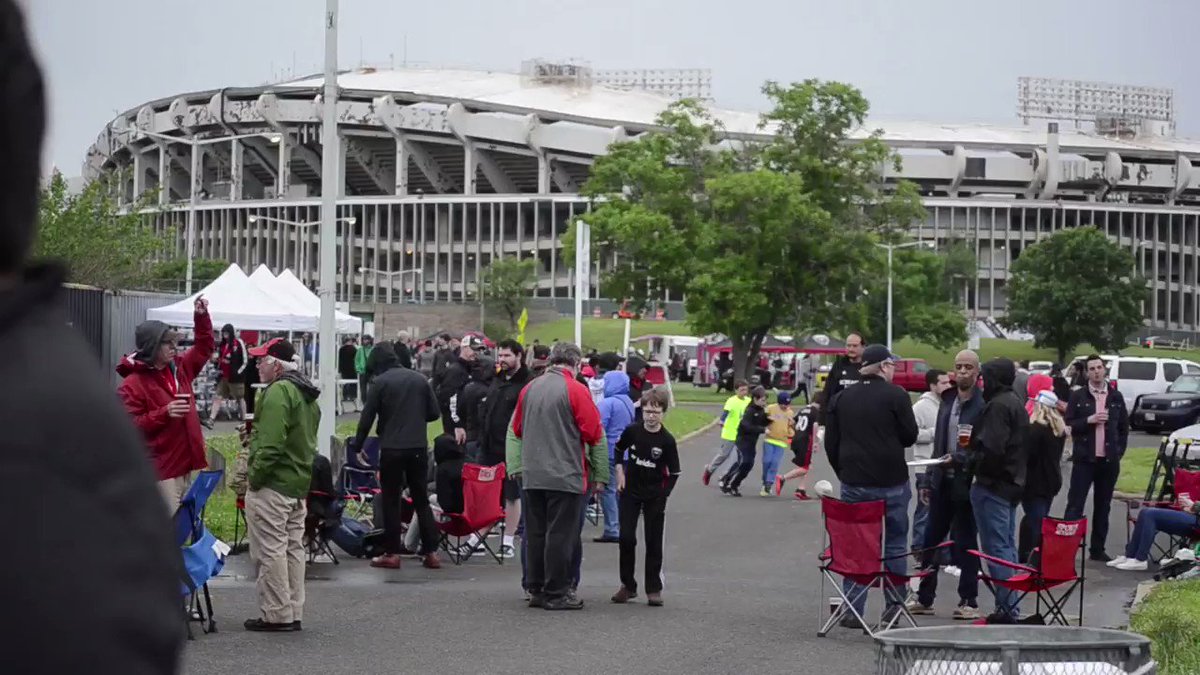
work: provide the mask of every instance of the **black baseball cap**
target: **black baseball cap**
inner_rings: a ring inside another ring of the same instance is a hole
[[[899,358],[889,350],[886,346],[879,344],[873,344],[866,347],[862,354],[861,365],[866,366],[894,362]]]
[[[295,350],[293,346],[286,338],[279,337],[272,339],[263,345],[248,350],[251,356],[258,358],[269,356],[276,358],[283,361],[292,361],[295,356]]]

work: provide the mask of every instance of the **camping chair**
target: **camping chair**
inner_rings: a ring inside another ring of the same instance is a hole
[[[1177,509],[1177,494],[1189,493],[1194,501],[1200,501],[1200,471],[1193,471],[1182,468],[1175,468],[1169,480],[1164,475],[1164,486],[1169,485],[1169,489],[1158,492],[1158,501],[1126,501],[1127,515],[1126,523],[1127,542],[1132,535],[1132,530],[1137,520],[1137,510],[1143,507],[1153,507],[1171,509]],[[1177,549],[1190,545],[1200,539],[1200,528],[1185,536],[1166,534],[1168,538],[1166,545],[1160,545],[1156,537],[1150,556],[1151,561],[1157,563],[1166,558],[1171,557]]]
[[[1085,575],[1084,550],[1088,522],[1086,518],[1073,521],[1045,517],[1042,521],[1042,545],[1036,550],[1038,566],[1034,567],[1006,561],[973,549],[968,552],[981,560],[1017,570],[1017,574],[1005,580],[997,579],[981,573],[980,577],[994,596],[998,586],[1018,593],[1016,606],[1030,593],[1035,593],[1037,598],[1036,613],[1042,615],[1042,604],[1046,605],[1049,624],[1070,625],[1063,612],[1067,601],[1075,590],[1079,588],[1079,610],[1078,625],[1082,626]],[[1067,586],[1057,597],[1052,590],[1061,586]]]
[[[237,496],[235,503],[235,509],[233,542],[231,545],[229,555],[237,555],[248,550],[248,525],[245,514],[245,496]]]
[[[188,598],[187,605],[188,635],[191,639],[191,621],[198,621],[205,633],[216,632],[212,601],[207,582],[222,569],[229,547],[214,536],[204,525],[203,514],[207,502],[220,482],[222,471],[199,471],[174,514],[175,541],[180,546],[183,563],[181,579],[183,595]],[[203,608],[199,600],[199,594],[202,589],[204,598]]]
[[[1143,500],[1147,502],[1162,502],[1170,495],[1175,495],[1174,479],[1177,469],[1200,470],[1200,461],[1194,458],[1195,452],[1192,448],[1194,443],[1200,448],[1200,442],[1184,438],[1172,440],[1164,436],[1152,468]]]
[[[341,469],[339,479],[339,488],[342,498],[354,505],[350,516],[360,521],[366,519],[366,512],[374,497],[382,493],[378,478],[380,450],[379,438],[370,436],[363,444],[368,463],[364,464],[359,459],[359,452],[352,439],[347,439],[345,462]]]
[[[914,628],[918,624],[903,604],[909,594],[909,580],[936,573],[936,568],[921,570],[912,575],[896,574],[887,570],[886,563],[899,558],[922,554],[951,546],[954,542],[948,541],[931,548],[905,552],[897,556],[883,557],[885,502],[881,500],[862,502],[847,502],[824,496],[821,501],[827,546],[819,557],[822,575],[821,596],[825,597],[825,581],[832,585],[841,600],[817,633],[822,638],[848,613],[853,615],[864,631],[873,636],[878,631],[890,629],[903,618]],[[879,621],[873,628],[853,606],[853,601],[863,597],[873,586],[883,589],[885,598],[890,594],[901,600],[889,618],[886,599],[882,604]],[[848,596],[836,576],[860,584]]]
[[[585,519],[594,526],[598,526],[602,515],[602,508],[598,497],[595,493],[591,494],[585,507]]]
[[[506,467],[502,464],[489,467],[468,463],[463,466],[463,514],[442,513],[438,526],[441,533],[441,546],[455,564],[460,564],[471,557],[475,552],[462,546],[464,538],[477,533],[480,545],[498,563],[502,565],[504,560],[499,550],[503,543],[505,512],[502,505],[502,493]],[[498,525],[502,543],[495,550],[486,540],[496,529]],[[451,546],[450,537],[456,538]]]
[[[303,540],[308,557],[307,564],[314,564],[319,555],[326,554],[333,562],[337,566],[340,562],[331,545],[333,534],[341,523],[341,517],[345,504],[333,494],[324,491],[312,490],[307,494],[306,505],[305,529]]]

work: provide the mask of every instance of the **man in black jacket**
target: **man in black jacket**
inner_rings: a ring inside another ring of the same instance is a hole
[[[505,463],[506,437],[520,393],[530,378],[529,372],[523,364],[525,349],[515,340],[504,340],[497,344],[496,362],[499,370],[492,381],[481,409],[482,426],[480,438],[480,463],[488,467]],[[503,492],[506,519],[504,539],[500,553],[506,558],[514,555],[513,536],[516,532],[521,518],[520,486],[515,479],[506,477]]]
[[[421,530],[423,565],[434,570],[441,566],[437,556],[438,534],[428,495],[428,454],[427,425],[439,418],[439,406],[429,383],[417,371],[399,367],[395,352],[380,345],[373,353],[376,374],[367,394],[353,446],[361,449],[378,417],[377,434],[380,440],[379,470],[385,534],[384,553],[371,561],[371,566],[392,569],[399,569],[402,544],[400,497],[406,486]]]
[[[895,358],[884,345],[871,345],[862,352],[859,383],[838,393],[829,406],[825,439],[826,454],[841,484],[841,499],[850,502],[883,500],[886,505],[884,555],[890,558],[886,566],[895,573],[906,574],[909,530],[909,507],[912,489],[906,462],[906,449],[916,441],[919,431],[908,394],[901,388],[891,383],[895,368]],[[852,582],[845,580],[843,587],[859,616],[863,616],[867,591]],[[860,627],[854,616],[845,615],[842,626]],[[902,603],[904,598],[890,593],[887,601],[889,606]]]
[[[1013,563],[1017,562],[1016,537],[1016,506],[1023,494],[1027,467],[1026,439],[1029,423],[1023,399],[1011,389],[1017,372],[1015,365],[1010,359],[998,358],[990,361],[982,367],[985,406],[972,430],[968,460],[974,476],[970,497],[983,554]],[[1018,595],[997,585],[995,589],[995,612],[987,618],[989,623],[1013,623],[1019,616]],[[991,576],[996,579],[1007,579],[1014,573],[1014,569],[998,564],[989,564]]]
[[[835,360],[827,377],[824,392],[826,401],[832,401],[837,394],[860,381],[860,368],[862,364],[864,340],[858,332],[851,332],[846,339],[846,355]],[[822,422],[827,424],[828,409],[822,416]]]
[[[482,340],[474,336],[470,336],[461,343],[456,356],[452,356],[443,371],[441,379],[434,389],[442,410],[444,432],[453,436],[460,445],[466,445],[466,433],[455,410],[458,398],[470,381],[478,360],[478,351],[484,348]]]
[[[356,380],[357,374],[355,367],[355,358],[357,354],[357,347],[354,336],[347,336],[344,340],[343,346],[338,351],[338,366],[339,378],[345,380]],[[342,386],[342,402],[351,402],[357,399],[357,383],[347,383]]]
[[[79,332],[68,327],[60,290],[66,271],[56,265],[28,265],[28,253],[35,237],[45,112],[42,77],[26,35],[23,18],[12,0],[0,0],[0,265],[0,379],[16,384],[2,400],[8,424],[0,441],[0,472],[5,482],[0,505],[12,520],[5,530],[5,555],[0,560],[0,625],[4,626],[3,672],[35,675],[65,673],[165,675],[176,671],[184,637],[180,583],[180,552],[141,436],[118,403],[111,386]],[[36,518],[16,522],[35,504]]]
[[[1090,542],[1090,558],[1094,561],[1107,562],[1112,559],[1105,551],[1112,494],[1120,471],[1120,463],[1127,446],[1129,430],[1129,417],[1123,395],[1112,382],[1107,381],[1107,370],[1103,359],[1097,355],[1089,355],[1086,360],[1087,385],[1070,394],[1065,420],[1072,432],[1073,443],[1071,472],[1065,517],[1070,521],[1082,517],[1088,493],[1094,487]]]

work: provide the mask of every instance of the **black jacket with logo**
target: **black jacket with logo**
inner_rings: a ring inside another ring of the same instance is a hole
[[[508,378],[501,372],[493,378],[481,409],[482,425],[480,440],[480,462],[488,466],[505,462],[506,436],[521,391],[530,379],[530,372],[523,364]]]
[[[905,449],[915,443],[919,431],[908,393],[878,376],[869,376],[834,397],[828,408],[825,447],[829,461],[840,481],[845,484],[860,487],[894,487],[909,481]]]
[[[1022,400],[1012,389],[1016,371],[1015,365],[1010,359],[996,358],[982,366],[985,406],[972,430],[969,460],[976,484],[1003,498],[1015,503],[1021,499],[1025,486],[1028,460],[1026,443],[1029,430],[1029,420]]]
[[[861,363],[851,362],[846,356],[836,359],[827,376],[824,392],[825,405],[821,413],[822,423],[828,425],[827,415],[830,403],[835,396],[847,388],[857,383],[861,380],[859,373]]]

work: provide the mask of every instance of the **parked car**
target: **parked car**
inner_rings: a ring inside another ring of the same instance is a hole
[[[1200,375],[1185,375],[1179,377],[1169,385],[1165,393],[1143,395],[1138,399],[1136,407],[1130,415],[1130,425],[1135,430],[1153,432],[1178,429],[1190,425],[1200,423]]]
[[[928,390],[925,380],[926,373],[931,369],[925,359],[911,358],[897,360],[892,382],[907,391],[921,393]]]
[[[1161,394],[1167,391],[1170,384],[1184,374],[1200,374],[1200,364],[1188,360],[1151,357],[1136,357],[1112,355],[1101,355],[1107,366],[1110,380],[1115,380],[1125,398],[1127,409],[1131,411],[1136,408],[1138,399],[1143,396],[1153,394]],[[1087,357],[1077,357],[1078,362]]]
[[[1030,361],[1028,369],[1031,374],[1049,374],[1054,364],[1050,361]]]

